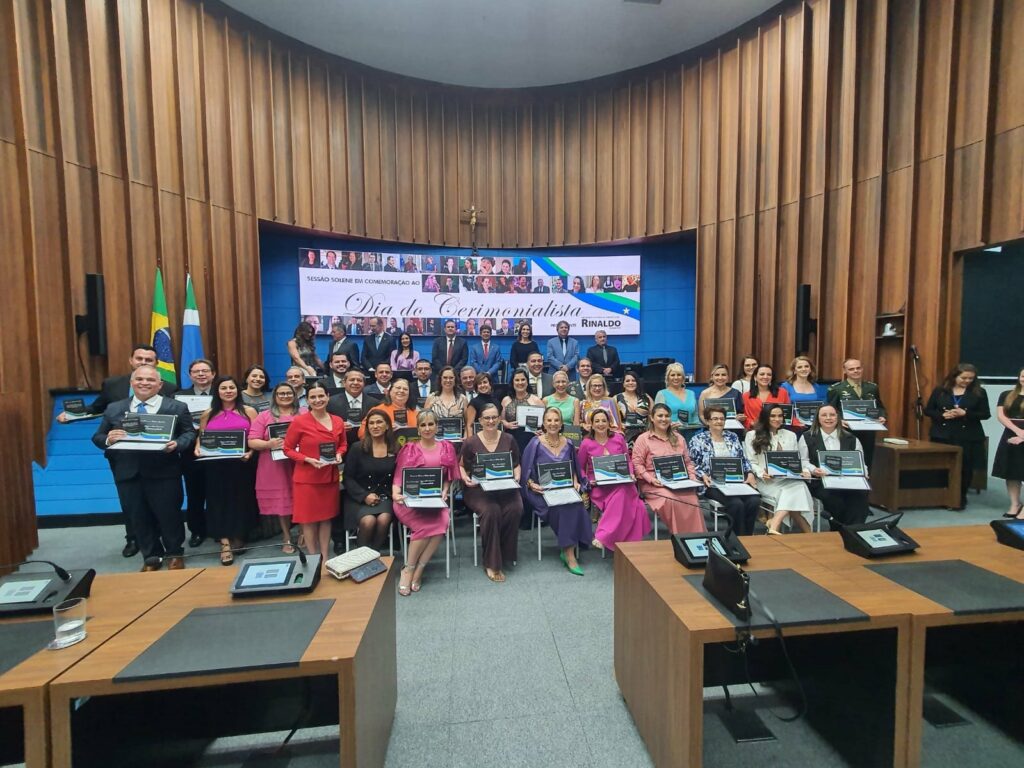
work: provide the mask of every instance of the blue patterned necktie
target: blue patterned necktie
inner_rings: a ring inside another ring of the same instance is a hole
[[[144,403],[140,402],[136,409],[136,413],[143,414],[147,413],[146,407]]]

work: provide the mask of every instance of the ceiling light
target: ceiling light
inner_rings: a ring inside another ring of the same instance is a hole
[[[985,252],[997,253],[1001,253],[1002,249],[1002,246],[994,246],[996,247],[992,247],[984,249]]]

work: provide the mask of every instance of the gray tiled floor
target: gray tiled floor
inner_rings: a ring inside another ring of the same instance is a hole
[[[461,519],[457,525],[458,556],[452,558],[451,578],[445,580],[443,550],[427,570],[422,592],[397,600],[399,695],[387,764],[391,768],[439,766],[645,766],[651,764],[614,680],[612,650],[612,557],[586,551],[582,556],[585,577],[569,575],[559,561],[551,532],[544,530],[544,559],[538,563],[532,533],[521,533],[519,562],[504,585],[492,584],[473,563],[469,520]],[[67,567],[93,566],[102,572],[135,570],[141,561],[120,558],[121,532],[114,527],[41,530],[38,557],[52,559]],[[336,753],[325,730],[300,731],[284,754],[275,758],[258,749],[280,743],[280,733],[249,741],[255,752],[220,739],[208,748],[203,766],[304,766],[337,765]],[[907,528],[952,524],[985,523],[1005,510],[1005,493],[997,481],[981,496],[972,495],[968,511],[908,510],[903,523]],[[715,718],[709,717],[705,735],[707,763],[714,766],[716,754],[729,755],[729,764],[766,764],[794,754],[778,747],[733,746]],[[813,750],[799,758],[801,763],[829,764],[835,756]],[[189,560],[191,566],[216,566],[215,554]],[[799,738],[804,749],[814,740]]]

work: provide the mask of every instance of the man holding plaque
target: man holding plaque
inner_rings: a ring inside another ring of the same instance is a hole
[[[843,401],[850,400],[874,400],[879,413],[877,420],[880,424],[886,424],[886,412],[880,394],[879,388],[876,383],[863,380],[863,368],[860,360],[853,358],[848,358],[843,363],[844,379],[829,388],[827,394],[827,402],[838,409]],[[871,466],[875,442],[875,435],[871,432],[865,432],[861,435],[866,466]],[[844,428],[849,425],[844,423]]]
[[[131,396],[112,403],[105,410],[99,427],[93,437],[94,444],[104,450],[111,467],[123,513],[131,520],[139,548],[146,560],[143,571],[158,570],[163,562],[158,558],[169,557],[169,569],[181,569],[185,531],[181,509],[183,500],[181,454],[192,447],[196,437],[190,412],[185,404],[159,394],[162,383],[158,370],[153,365],[139,365],[130,376]],[[157,449],[153,444],[133,440],[124,426],[129,416],[138,421],[146,415],[171,416],[168,438]]]

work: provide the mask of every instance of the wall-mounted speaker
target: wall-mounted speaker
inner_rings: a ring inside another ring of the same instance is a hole
[[[797,355],[806,354],[810,348],[810,335],[817,332],[817,320],[810,317],[811,303],[811,284],[800,284],[798,287],[796,305],[796,320],[795,349]]]
[[[86,315],[75,315],[75,329],[77,334],[86,334],[88,342],[89,354],[96,356],[105,356],[107,352],[107,339],[105,309],[105,292],[103,275],[89,273],[85,275]]]

